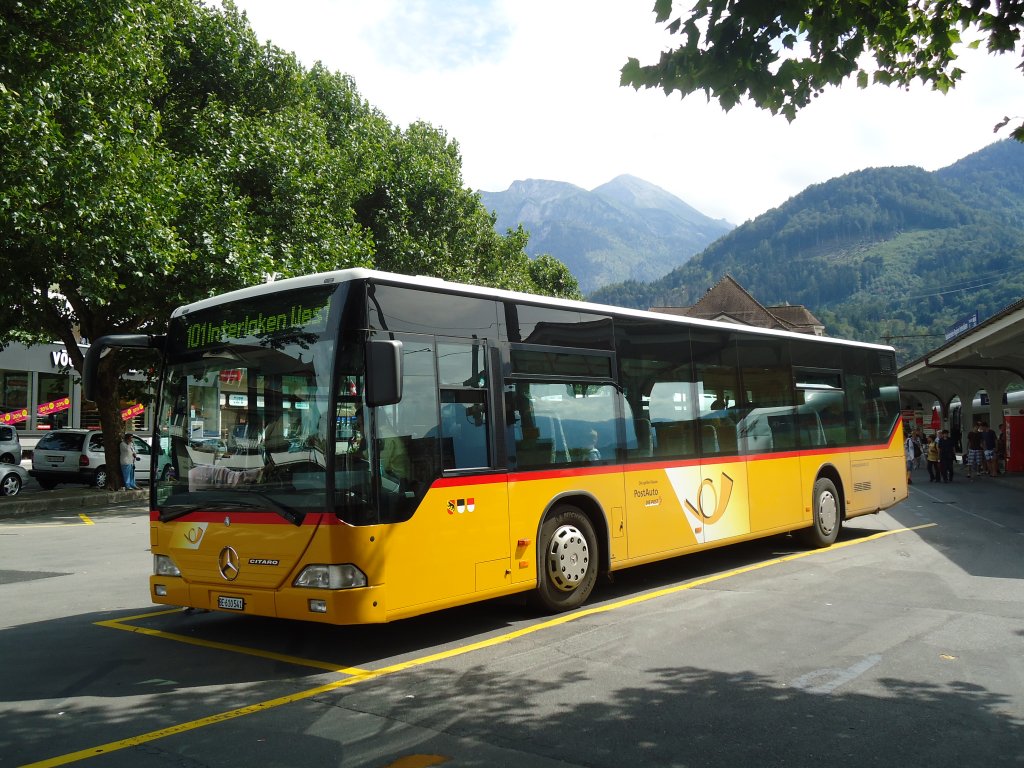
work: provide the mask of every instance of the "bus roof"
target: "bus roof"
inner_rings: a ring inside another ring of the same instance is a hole
[[[570,309],[615,316],[643,318],[660,322],[735,331],[739,329],[761,335],[850,345],[876,349],[894,351],[891,346],[834,337],[821,336],[689,317],[586,302],[453,282],[431,276],[412,276],[364,268],[350,268],[272,281],[222,294],[179,307],[172,314],[172,318],[236,301],[297,289],[359,281],[377,282],[485,298],[507,300],[555,308]]]

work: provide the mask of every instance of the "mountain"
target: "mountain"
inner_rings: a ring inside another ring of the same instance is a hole
[[[590,191],[568,183],[533,179],[515,182],[504,192],[480,192],[484,205],[495,212],[498,231],[522,225],[531,234],[527,252],[533,257],[547,252],[565,264],[577,279],[585,294],[609,283],[627,280],[654,280],[681,264],[732,228],[728,222],[711,219],[659,187],[632,176],[623,175]]]
[[[915,167],[874,168],[852,173],[808,188],[782,205],[729,232],[690,260],[653,282],[628,281],[598,289],[589,297],[595,301],[642,308],[658,305],[690,306],[725,274],[729,274],[763,304],[802,303],[825,323],[828,334],[895,345],[902,365],[942,343],[946,329],[977,310],[981,321],[1024,295],[1024,145],[1006,139],[932,173]]]

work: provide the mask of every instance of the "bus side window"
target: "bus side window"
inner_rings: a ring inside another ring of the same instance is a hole
[[[488,450],[487,415],[486,406],[482,398],[477,402],[456,402],[452,400],[459,395],[442,389],[441,418],[440,429],[442,464],[444,469],[480,468],[489,466]]]
[[[440,409],[440,424],[432,434],[439,438],[441,465],[444,470],[485,468],[491,466],[490,443],[491,419],[488,406],[488,357],[486,344],[478,342],[439,341],[437,345],[437,362]]]

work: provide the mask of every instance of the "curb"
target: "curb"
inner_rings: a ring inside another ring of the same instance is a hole
[[[42,491],[23,498],[21,494],[15,497],[0,497],[0,519],[23,516],[45,512],[75,511],[84,509],[101,508],[116,505],[143,504],[147,502],[149,497],[149,490],[133,490],[103,491],[92,488],[67,492]]]

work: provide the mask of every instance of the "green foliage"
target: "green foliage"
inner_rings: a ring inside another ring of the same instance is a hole
[[[543,287],[544,292],[566,298],[577,299],[583,299],[576,279],[569,270],[562,262],[547,254],[543,254],[530,262],[528,270],[531,279],[537,287]]]
[[[917,79],[943,92],[956,85],[964,72],[956,65],[958,49],[983,43],[992,54],[1015,51],[1024,21],[1024,5],[1017,2],[926,0],[911,3],[882,0],[695,0],[688,13],[672,19],[672,0],[655,0],[656,22],[666,24],[669,32],[682,38],[679,47],[662,52],[657,64],[642,66],[637,58],[630,58],[622,70],[621,84],[680,92],[684,96],[700,90],[729,110],[744,98],[789,120],[827,87],[853,77],[861,88],[873,83],[906,87]],[[1013,132],[1016,139],[1024,136],[1024,123]]]
[[[196,0],[13,0],[0,15],[0,239],[7,277],[0,289],[0,341],[62,341],[80,371],[79,335],[91,339],[117,332],[161,333],[174,306],[272,278],[354,266],[369,266],[548,293],[574,293],[576,284],[558,270],[535,268],[525,253],[526,235],[520,231],[501,236],[477,195],[464,188],[458,147],[442,132],[420,122],[400,131],[362,99],[351,79],[316,67],[306,71],[291,54],[257,40],[244,16],[230,2],[212,7]],[[113,354],[101,366],[108,390],[99,406],[104,425],[117,431],[117,371],[129,363],[127,355]]]

